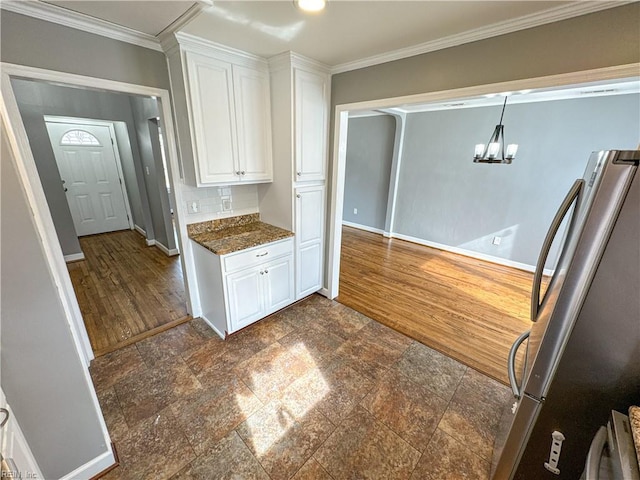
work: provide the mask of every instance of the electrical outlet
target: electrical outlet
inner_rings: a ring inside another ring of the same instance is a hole
[[[358,210],[359,209],[355,208],[353,210],[354,215],[357,215],[358,214]]]
[[[501,243],[501,237],[497,236],[494,236],[492,242],[493,245],[499,246]]]
[[[198,213],[200,209],[199,201],[187,201],[187,210],[189,214],[191,214]]]
[[[231,200],[229,196],[222,196],[221,199],[222,205],[222,209],[223,211],[227,211],[231,210]]]
[[[148,166],[145,166],[146,175],[150,175],[150,171]]]

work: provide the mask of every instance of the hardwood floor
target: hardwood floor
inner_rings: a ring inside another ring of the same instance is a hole
[[[529,315],[532,274],[518,270],[396,239],[388,239],[383,236],[344,226],[343,232],[340,277],[340,287],[338,301],[463,363],[503,383],[508,384],[506,369],[509,348],[517,337],[530,327]]]
[[[68,264],[69,271],[94,353],[98,357],[192,319],[187,315],[183,276],[179,256],[169,257],[156,248],[146,246],[144,238],[135,231],[127,230],[83,237],[79,240],[86,259]]]

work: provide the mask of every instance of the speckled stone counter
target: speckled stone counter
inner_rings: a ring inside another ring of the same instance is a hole
[[[640,466],[640,407],[636,406],[632,406],[629,410],[629,418],[635,446],[638,461]]]
[[[217,255],[224,255],[294,236],[293,232],[259,221],[259,214],[251,214],[188,225],[187,229],[189,238]]]

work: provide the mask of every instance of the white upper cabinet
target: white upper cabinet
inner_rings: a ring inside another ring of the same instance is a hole
[[[194,151],[198,177],[198,183],[205,184],[234,181],[238,180],[236,173],[239,169],[235,110],[233,101],[232,64],[187,51],[185,55],[187,66],[191,109]]]
[[[233,74],[235,99],[238,146],[239,168],[243,182],[248,180],[257,181],[270,181],[272,177],[272,155],[271,122],[269,76],[268,72],[235,65],[232,70]]]
[[[168,46],[166,51],[169,63],[182,157],[185,182],[199,186],[246,183],[263,183],[272,181],[272,149],[270,92],[268,64],[262,59],[183,34],[177,34],[174,44]],[[190,138],[191,142],[185,141],[185,137]]]
[[[294,94],[295,116],[294,121],[295,143],[295,167],[296,181],[325,180],[327,148],[327,127],[328,121],[327,117],[328,101],[327,93],[328,87],[328,79],[326,75],[294,68]]]

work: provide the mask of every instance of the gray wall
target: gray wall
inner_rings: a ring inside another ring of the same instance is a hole
[[[40,239],[34,225],[31,211],[14,166],[14,158],[2,126],[2,131],[0,163],[1,203],[0,225],[1,293],[1,370],[0,375],[2,388],[45,478],[59,478],[107,451],[100,424],[100,413],[94,406],[91,394],[93,387],[87,379],[62,308],[57,290],[45,259]]]
[[[638,45],[638,19],[640,15],[640,3],[635,2],[628,5],[458,46],[335,75],[332,78],[332,105],[339,104],[487,84],[640,62],[640,49]]]
[[[159,115],[158,101],[149,97],[130,96],[130,102],[133,113],[142,163],[145,173],[144,178],[149,196],[149,206],[151,214],[151,219],[155,234],[155,240],[169,249],[176,249],[175,238],[170,211],[169,199],[164,174],[164,170],[158,137],[157,124],[155,120]]]
[[[390,174],[392,164],[396,125],[394,117],[387,114],[367,117],[349,119],[346,159],[343,220],[378,229],[384,230],[386,217],[389,189]],[[357,208],[358,214],[353,214],[354,208]]]
[[[640,141],[640,95],[620,95],[615,96],[508,105],[504,116],[506,143],[519,143],[520,149],[512,165],[489,165],[472,163],[473,148],[476,143],[486,143],[499,119],[501,106],[408,114],[403,155],[400,173],[396,213],[395,232],[418,238],[535,266],[542,242],[552,218],[573,181],[583,174],[590,152],[603,149],[635,149]],[[494,234],[503,237],[500,247],[490,244]]]
[[[71,73],[167,89],[170,88],[166,59],[163,52],[152,50],[22,15],[2,10],[0,17],[0,37],[2,62],[6,62]]]
[[[116,135],[123,164],[123,173],[129,199],[134,215],[134,222],[147,231],[148,238],[155,238],[151,219],[149,195],[143,176],[143,169],[135,123],[128,95],[73,88],[26,80],[12,79],[12,84],[36,164],[64,255],[70,255],[81,251],[64,191],[61,187],[61,179],[44,120],[43,115],[53,115],[125,122],[126,128],[121,126],[116,129]]]
[[[378,65],[337,74],[332,76],[331,102],[333,112],[336,105],[422,93],[553,75],[640,62],[640,50],[638,46],[638,19],[640,15],[640,3],[636,2],[631,4],[508,34]],[[332,146],[334,138],[334,114],[330,118],[330,141]],[[332,178],[332,157],[329,166],[328,178]],[[326,198],[331,198],[332,192],[330,183]],[[331,219],[327,213],[327,223]],[[325,270],[325,279],[329,278]]]

